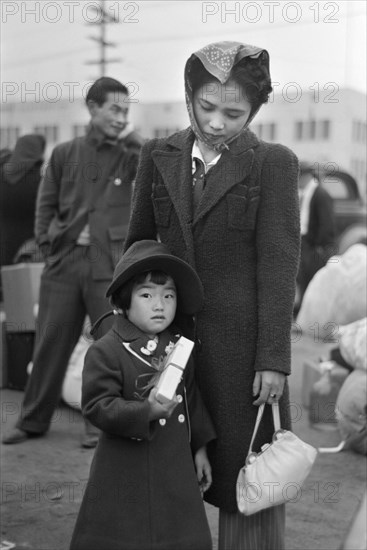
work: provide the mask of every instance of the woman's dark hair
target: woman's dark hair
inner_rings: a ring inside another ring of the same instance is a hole
[[[271,80],[267,64],[268,54],[264,52],[257,58],[245,57],[232,68],[229,78],[233,80],[240,85],[246,97],[250,102],[252,106],[252,111],[258,109],[262,104],[267,102],[272,91]],[[206,70],[199,58],[195,58],[193,62],[189,75],[194,93],[201,85],[218,80]]]
[[[159,285],[164,285],[168,281],[169,275],[163,271],[157,270],[147,271],[134,276],[125,283],[119,290],[112,294],[111,299],[111,305],[116,306],[124,311],[130,308],[132,291],[135,284],[142,284],[149,276],[148,280],[153,283]]]
[[[92,84],[88,91],[86,98],[86,103],[91,100],[96,102],[100,106],[104,104],[107,98],[107,94],[111,92],[116,94],[119,92],[128,95],[128,89],[121,83],[115,79],[108,77],[101,77]]]

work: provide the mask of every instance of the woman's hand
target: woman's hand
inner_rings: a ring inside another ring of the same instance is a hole
[[[283,392],[285,380],[285,374],[273,371],[260,371],[255,374],[253,386],[253,395],[259,397],[252,403],[255,405],[260,405],[264,403],[273,403],[278,402]]]
[[[212,482],[212,478],[210,462],[209,462],[206,451],[206,447],[204,446],[197,451],[194,458],[196,469],[197,477],[202,494],[208,490]]]
[[[155,420],[161,418],[169,418],[172,414],[178,403],[176,394],[172,400],[164,404],[156,400],[157,388],[153,387],[149,394],[148,401],[150,408],[149,420]]]

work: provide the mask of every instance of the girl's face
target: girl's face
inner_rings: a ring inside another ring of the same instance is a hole
[[[193,102],[193,107],[196,120],[205,136],[213,145],[215,145],[227,140],[239,133],[246,123],[250,115],[251,109],[251,104],[248,100],[241,86],[233,80],[228,80],[225,84],[221,84],[217,81],[206,83],[194,91]]]
[[[166,329],[172,322],[175,316],[177,304],[177,296],[175,284],[170,276],[165,284],[156,284],[150,281],[149,275],[144,282],[139,284],[135,284],[132,291],[130,307],[126,312],[127,318],[142,331],[152,337]]]

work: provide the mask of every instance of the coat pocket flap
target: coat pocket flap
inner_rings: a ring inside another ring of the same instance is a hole
[[[163,197],[157,198],[153,198],[153,205],[155,216],[156,224],[159,226],[167,227],[169,226],[172,207],[172,203],[170,198],[168,195]]]
[[[228,216],[228,228],[242,231],[245,229],[246,223],[246,212],[248,203],[248,199],[245,197],[233,194],[227,194]]]

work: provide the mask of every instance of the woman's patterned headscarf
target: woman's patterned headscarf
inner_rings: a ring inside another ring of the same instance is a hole
[[[210,44],[192,54],[188,60],[185,67],[185,91],[186,103],[192,128],[197,138],[209,147],[219,152],[228,149],[228,144],[235,139],[250,123],[258,111],[260,107],[252,112],[249,118],[244,126],[238,134],[225,142],[214,145],[207,140],[202,133],[198,124],[195,118],[193,107],[193,98],[192,77],[191,72],[193,61],[197,58],[200,60],[206,70],[223,84],[229,80],[232,69],[239,61],[246,57],[257,58],[263,54],[264,62],[269,67],[269,56],[267,51],[261,48],[254,46],[231,41],[221,42]]]

